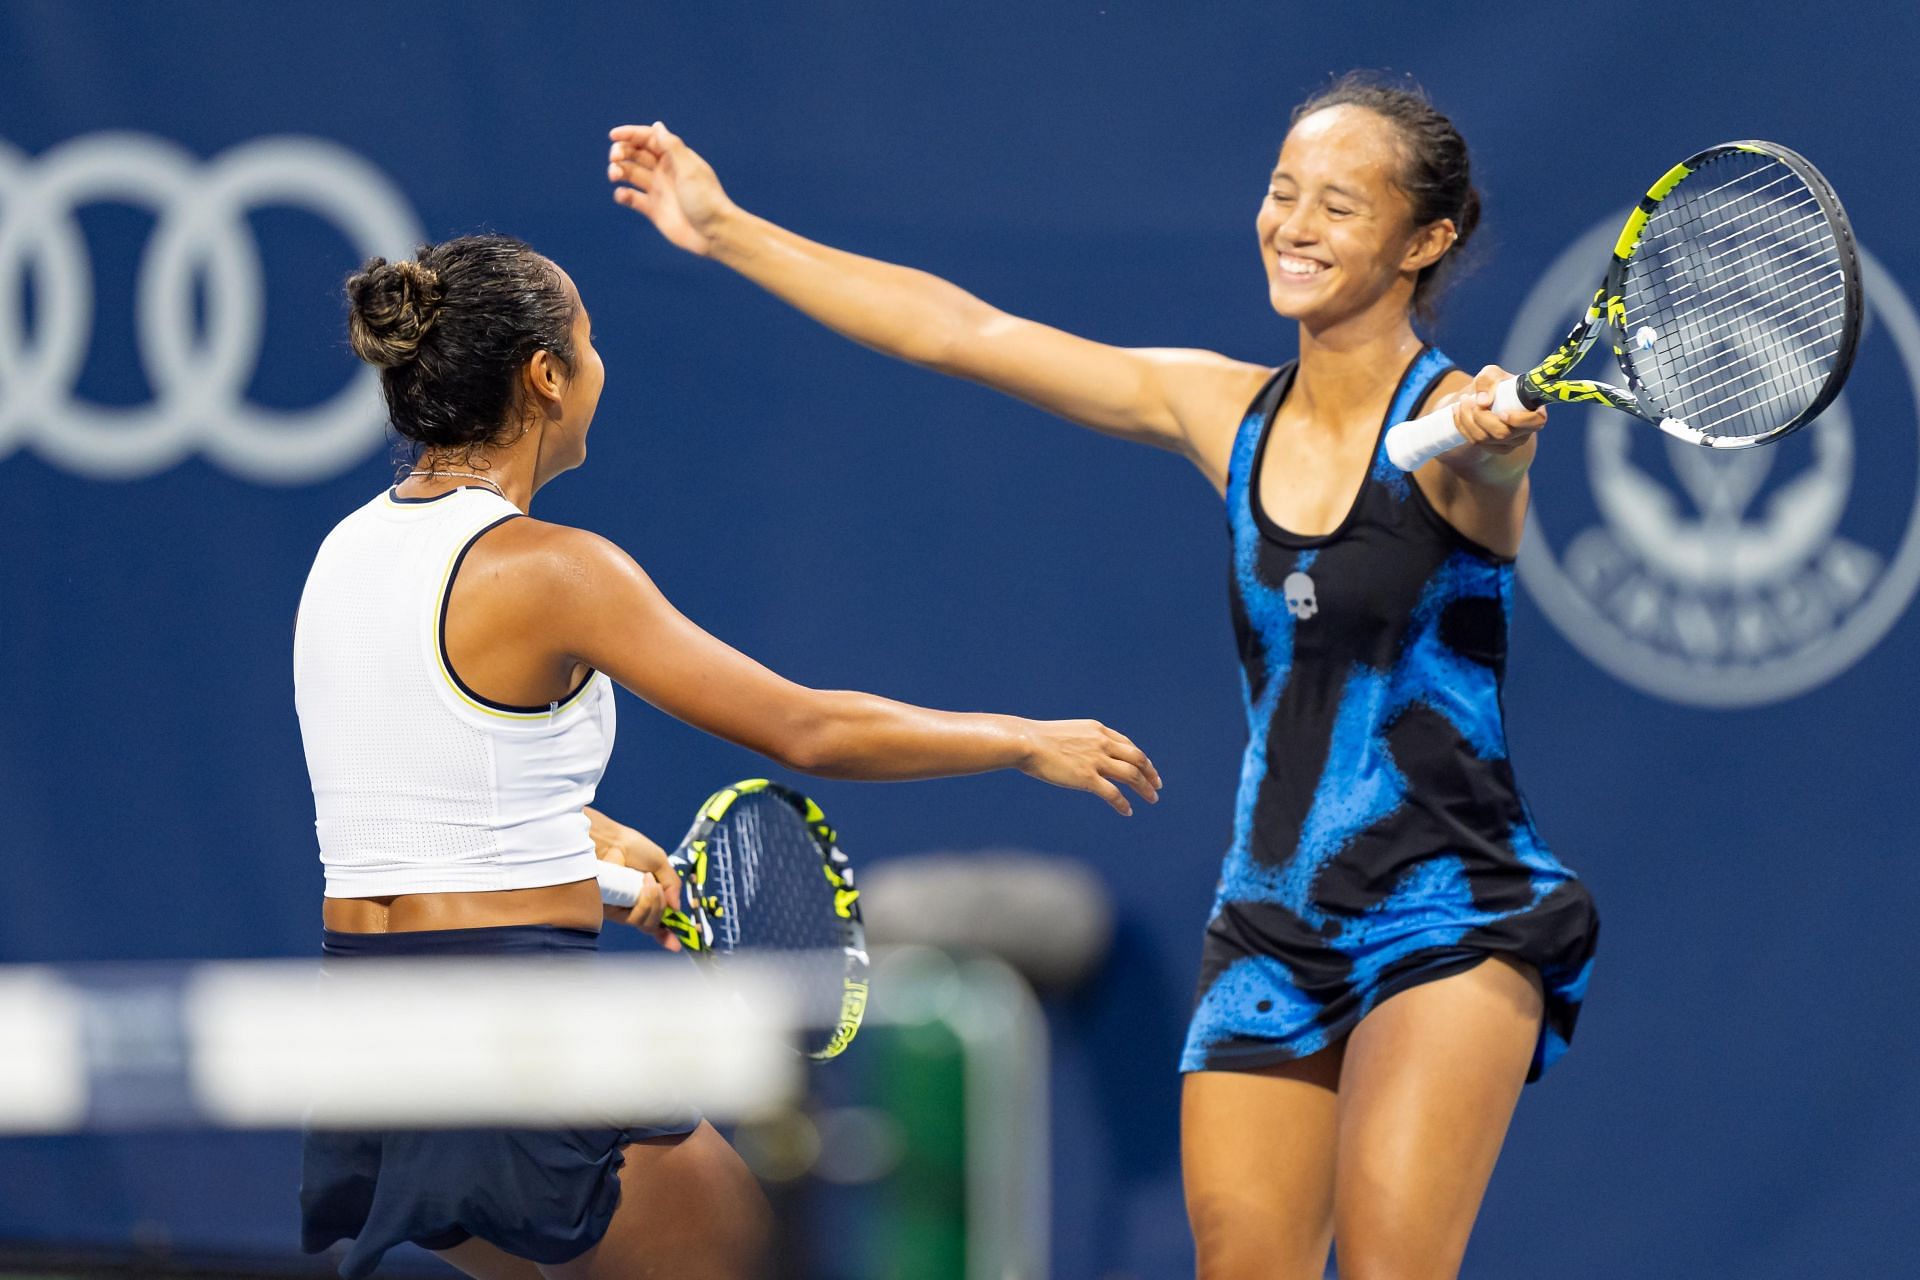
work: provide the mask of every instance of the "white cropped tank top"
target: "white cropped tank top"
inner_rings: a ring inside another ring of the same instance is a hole
[[[295,697],[315,802],[317,835],[328,897],[371,897],[413,893],[531,888],[595,878],[595,858],[584,813],[608,762],[615,733],[615,705],[609,679],[596,671],[564,699],[539,708],[495,704],[464,685],[446,657],[443,632],[447,596],[469,548],[487,530],[522,513],[488,488],[466,487],[427,499],[406,499],[389,490],[345,518],[322,543],[303,591],[294,644]]]

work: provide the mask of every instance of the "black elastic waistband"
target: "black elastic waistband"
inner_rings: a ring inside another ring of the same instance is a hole
[[[364,933],[323,930],[323,954],[329,957],[368,957],[576,953],[598,951],[599,936],[596,931],[541,924],[441,930]]]

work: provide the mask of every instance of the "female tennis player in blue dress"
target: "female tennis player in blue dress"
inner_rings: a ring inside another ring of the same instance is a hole
[[[659,846],[588,807],[611,751],[615,714],[609,678],[687,722],[802,771],[845,778],[910,779],[1017,768],[1050,783],[1092,791],[1127,814],[1121,783],[1154,800],[1159,776],[1131,741],[1097,723],[938,712],[856,692],[812,690],[787,681],[706,633],[674,609],[630,557],[599,536],[525,515],[537,490],[582,462],[604,375],[584,306],[567,274],[517,240],[477,235],[421,249],[416,261],[374,261],[348,282],[352,347],[379,368],[394,427],[420,451],[409,476],[344,519],[323,542],[304,590],[295,641],[296,695],[326,878],[324,951],[331,966],[366,956],[592,952],[603,918],[595,856],[650,871],[656,881],[624,919],[674,945],[658,926],[664,901],[677,902],[678,885]],[[313,1252],[350,1238],[341,1273],[366,1276],[391,1246],[412,1240],[486,1280],[607,1280],[668,1275],[728,1280],[763,1274],[767,1205],[743,1163],[707,1123],[692,1119],[664,1127],[308,1134],[301,1191],[304,1245]]]
[[[744,212],[727,198],[709,165],[662,124],[613,129],[609,173],[619,199],[681,248],[716,259],[843,334],[879,351],[998,388],[1095,430],[1185,455],[1226,499],[1233,554],[1232,599],[1250,725],[1233,832],[1205,940],[1197,1000],[1183,1062],[1183,1168],[1202,1277],[1320,1277],[1335,1239],[1343,1276],[1442,1277],[1456,1272],[1521,1087],[1565,1050],[1584,991],[1597,923],[1587,892],[1538,839],[1507,762],[1499,693],[1529,465],[1544,415],[1491,413],[1492,367],[1471,378],[1422,341],[1413,324],[1479,218],[1464,142],[1418,91],[1350,76],[1297,109],[1255,223],[1273,309],[1299,325],[1299,360],[1276,369],[1197,350],[1112,348],[1009,315],[934,277],[823,247]],[[1381,444],[1385,425],[1447,402],[1470,444],[1408,476],[1390,467]]]

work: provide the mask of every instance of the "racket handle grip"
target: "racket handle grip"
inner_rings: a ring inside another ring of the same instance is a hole
[[[1386,447],[1390,460],[1403,471],[1413,471],[1428,461],[1467,443],[1467,439],[1454,427],[1452,406],[1434,410],[1418,418],[1396,424],[1387,432]],[[1515,414],[1527,412],[1529,408],[1522,400],[1515,378],[1508,378],[1495,386],[1492,411],[1498,414]]]
[[[596,860],[596,875],[603,904],[616,907],[631,907],[637,903],[651,876],[634,868],[602,860]]]

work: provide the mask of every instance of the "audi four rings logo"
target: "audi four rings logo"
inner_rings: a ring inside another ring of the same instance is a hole
[[[266,299],[260,255],[246,216],[254,208],[291,205],[333,222],[361,256],[406,254],[424,238],[413,209],[395,185],[362,157],[325,140],[287,136],[256,139],[204,161],[171,141],[145,134],[103,133],[75,138],[32,158],[0,140],[0,456],[27,447],[54,465],[100,480],[131,480],[166,470],[197,451],[245,480],[280,485],[311,483],[337,474],[380,447],[385,429],[375,370],[363,368],[331,399],[294,411],[255,405],[246,398],[261,349]],[[132,407],[86,401],[77,391],[96,319],[92,262],[77,212],[92,203],[150,208],[157,218],[133,284],[134,333],[152,399]],[[30,279],[35,306],[31,327],[22,302]]]

